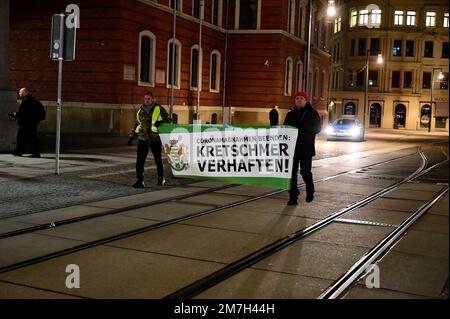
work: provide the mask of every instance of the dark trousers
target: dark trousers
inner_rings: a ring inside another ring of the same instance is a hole
[[[26,153],[28,144],[30,147],[30,152],[35,156],[40,155],[40,150],[39,141],[37,135],[37,126],[20,126],[17,135],[17,146],[16,153],[20,155]]]
[[[147,156],[150,148],[151,149],[157,168],[158,178],[163,178],[164,174],[162,159],[162,145],[161,141],[147,141],[139,140],[138,143],[137,151],[136,174],[138,180],[143,182],[144,178],[144,167]]]
[[[298,183],[298,169],[300,164],[300,173],[302,177],[305,184],[306,190],[307,193],[312,194],[314,193],[314,188],[312,171],[312,157],[307,157],[309,158],[303,159],[294,158],[292,173],[291,179],[290,198],[294,200],[297,200],[300,192],[297,185]]]

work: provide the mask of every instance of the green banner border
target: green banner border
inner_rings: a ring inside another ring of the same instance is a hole
[[[185,175],[174,175],[175,178],[182,178],[198,180],[213,180],[223,182],[230,184],[237,184],[257,186],[262,186],[271,187],[276,189],[280,189],[289,190],[291,183],[291,179],[270,177],[231,177],[233,176],[227,177],[199,176]]]
[[[174,129],[181,128],[185,129],[187,132],[192,133],[194,132],[193,128],[195,127],[195,132],[202,132],[208,129],[214,129],[218,131],[224,131],[228,130],[231,131],[236,128],[243,129],[264,129],[268,130],[273,129],[293,129],[298,130],[296,127],[283,125],[275,126],[256,126],[234,125],[212,124],[208,124],[204,125],[204,124],[199,125],[195,124],[161,124],[158,128],[158,132],[161,134],[170,134]]]

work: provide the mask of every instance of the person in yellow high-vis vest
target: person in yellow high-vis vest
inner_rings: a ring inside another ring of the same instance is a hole
[[[144,165],[150,148],[151,149],[157,168],[158,180],[157,185],[162,186],[165,184],[163,164],[162,161],[162,143],[158,133],[158,126],[164,123],[170,123],[171,121],[168,113],[162,106],[154,101],[154,95],[150,92],[146,92],[144,95],[144,102],[140,107],[136,114],[136,120],[129,137],[128,146],[132,146],[133,141],[137,136],[138,140],[136,170],[137,182],[132,186],[136,188],[144,188]]]

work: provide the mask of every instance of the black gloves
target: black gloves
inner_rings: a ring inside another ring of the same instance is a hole
[[[133,144],[133,139],[135,138],[131,137],[130,137],[127,144],[128,146],[132,146]]]

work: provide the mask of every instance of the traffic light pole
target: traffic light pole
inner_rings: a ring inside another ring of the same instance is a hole
[[[58,75],[57,98],[56,121],[56,138],[55,157],[56,161],[55,162],[55,174],[58,175],[60,174],[59,160],[60,154],[60,141],[61,119],[61,106],[62,84],[62,70],[64,57],[61,54],[58,58]],[[62,18],[62,23],[60,23],[61,47],[63,47],[64,41],[64,14],[61,14]]]

